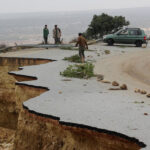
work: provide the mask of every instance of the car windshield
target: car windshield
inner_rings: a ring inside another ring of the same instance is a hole
[[[118,34],[124,30],[122,29],[120,30],[113,34]]]
[[[127,29],[124,29],[120,30],[114,34],[126,35],[128,34],[128,30]]]

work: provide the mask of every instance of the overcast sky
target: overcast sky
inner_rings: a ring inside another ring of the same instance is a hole
[[[13,13],[20,12],[31,12],[50,11],[62,11],[81,10],[88,10],[97,9],[120,8],[140,7],[150,7],[150,0],[0,0],[0,13],[4,13],[15,12]]]

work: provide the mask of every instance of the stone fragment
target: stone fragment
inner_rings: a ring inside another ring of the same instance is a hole
[[[124,85],[120,86],[120,89],[125,90],[127,90],[128,89],[126,84],[122,84]]]
[[[109,88],[109,90],[122,90],[119,88]]]
[[[148,93],[144,90],[140,90],[142,91],[139,93],[143,94],[147,94]]]
[[[73,81],[70,79],[64,79],[61,81]]]
[[[143,43],[142,48],[146,48],[147,46],[148,45],[144,44]]]
[[[150,98],[150,94],[147,94],[147,97]]]
[[[93,58],[93,56],[89,55],[90,56],[86,56],[89,58]]]
[[[59,94],[62,94],[62,91],[59,91]]]
[[[97,76],[97,81],[100,81],[104,79],[104,76],[100,74],[98,75]]]
[[[141,93],[141,90],[136,88],[134,91],[136,92],[134,93]]]
[[[119,83],[117,81],[113,81],[112,84],[114,86],[119,86]]]
[[[105,50],[105,52],[104,50],[105,54],[110,54],[110,50]]]
[[[144,113],[145,116],[149,115],[147,114],[149,113]]]
[[[137,101],[133,102],[136,104],[143,104],[145,102],[143,101],[139,102]]]
[[[112,82],[105,80],[101,80],[102,83],[106,83],[110,84]]]

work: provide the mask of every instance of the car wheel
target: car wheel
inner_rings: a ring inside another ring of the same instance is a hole
[[[109,46],[112,46],[114,43],[115,42],[111,39],[107,39],[109,40],[107,42]]]
[[[136,43],[136,47],[141,47],[142,45],[142,41],[136,41],[135,45]]]

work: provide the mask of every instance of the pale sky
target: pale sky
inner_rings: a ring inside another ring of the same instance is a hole
[[[150,0],[0,0],[0,13],[7,13],[25,12],[30,12],[53,11],[63,11],[82,10],[86,10],[101,9],[105,9],[114,8],[114,9],[118,8],[122,8],[141,7],[150,7]]]

